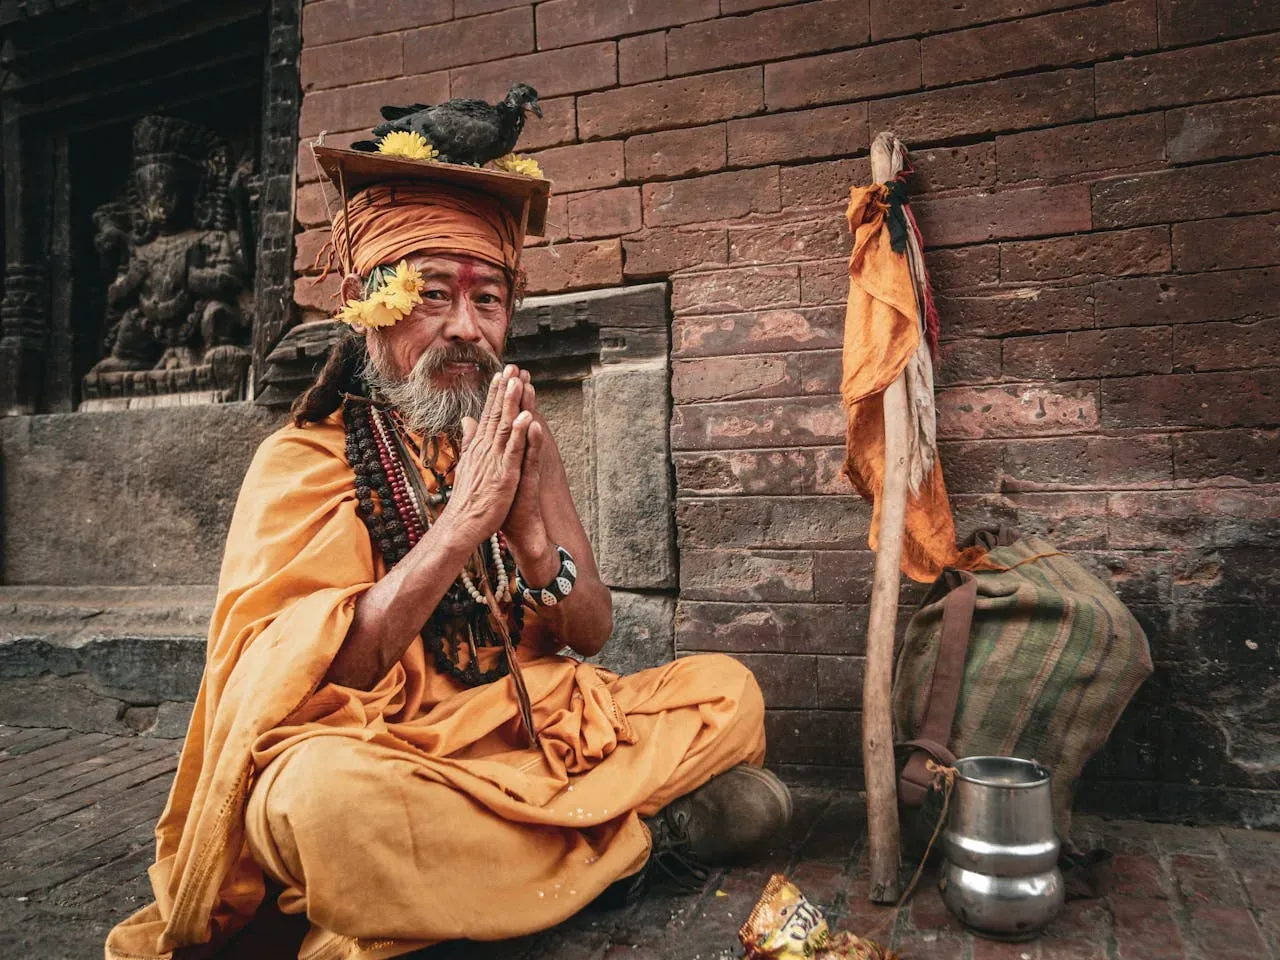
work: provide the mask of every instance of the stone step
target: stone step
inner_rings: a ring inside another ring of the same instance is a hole
[[[167,587],[122,587],[0,586],[0,724],[57,727],[116,735],[183,736],[204,667],[207,627],[216,591],[212,585]]]

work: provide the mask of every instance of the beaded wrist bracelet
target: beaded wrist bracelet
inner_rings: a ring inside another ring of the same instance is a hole
[[[571,592],[576,581],[576,566],[570,552],[557,544],[557,552],[561,561],[560,568],[550,583],[542,588],[531,588],[520,571],[516,572],[516,588],[525,601],[532,606],[551,606],[565,599]]]

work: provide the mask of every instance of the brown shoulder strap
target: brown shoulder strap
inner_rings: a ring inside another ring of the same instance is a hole
[[[899,793],[901,802],[908,806],[920,806],[930,789],[934,778],[925,767],[929,756],[946,765],[954,764],[956,758],[948,748],[952,725],[960,696],[970,632],[977,594],[977,580],[971,573],[961,572],[963,582],[948,594],[944,602],[938,654],[933,672],[923,725],[915,739],[904,744],[911,752],[900,776]]]

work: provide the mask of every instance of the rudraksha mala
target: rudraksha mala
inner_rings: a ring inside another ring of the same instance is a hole
[[[355,475],[357,512],[389,571],[424,535],[429,524],[427,504],[419,504],[404,471],[415,467],[404,463],[387,431],[396,429],[389,416],[374,411],[373,403],[362,397],[348,396],[343,406],[347,459]],[[423,640],[433,656],[436,668],[469,687],[497,681],[510,671],[505,657],[498,658],[495,668],[485,671],[479,668],[477,648],[504,646],[490,622],[488,610],[470,596],[459,577],[453,582],[420,632]],[[523,622],[523,604],[514,601],[508,622],[513,647],[519,644]],[[514,579],[515,563],[504,543],[499,553],[507,579]],[[482,549],[487,574],[494,583],[498,580],[496,558],[486,556],[487,551]],[[447,501],[448,488],[437,475],[441,503]],[[380,424],[374,417],[386,417]]]

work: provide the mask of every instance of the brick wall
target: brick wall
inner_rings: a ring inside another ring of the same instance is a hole
[[[525,255],[534,293],[670,279],[673,311],[672,424],[681,554],[680,650],[729,650],[756,668],[770,703],[771,756],[795,775],[857,776],[862,643],[872,560],[866,549],[867,510],[840,480],[842,414],[836,397],[849,239],[841,215],[849,186],[868,180],[868,143],[876,131],[892,128],[914,148],[914,193],[942,318],[938,432],[959,529],[1010,519],[1072,551],[1111,582],[1148,628],[1159,671],[1092,772],[1083,803],[1168,817],[1237,818],[1274,822],[1280,779],[1280,590],[1273,572],[1280,543],[1280,332],[1275,263],[1280,262],[1280,36],[1280,6],[1266,0],[993,0],[959,5],[948,0],[643,0],[413,0],[313,0],[304,7],[300,136],[347,143],[372,122],[379,104],[499,95],[517,79],[540,90],[546,111],[521,142],[556,183],[551,236]],[[323,238],[324,211],[309,155],[299,152],[298,268],[306,273]],[[295,298],[304,311],[328,308],[333,285],[300,281]]]

